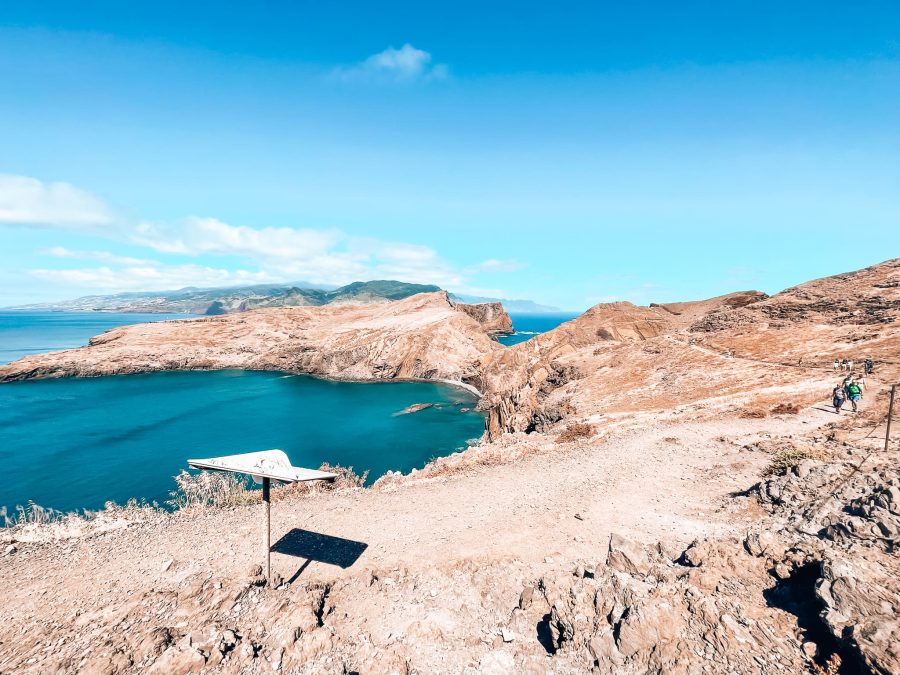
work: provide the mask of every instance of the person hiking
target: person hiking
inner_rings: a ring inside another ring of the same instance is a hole
[[[852,405],[853,412],[858,412],[857,402],[861,399],[862,393],[862,389],[858,383],[851,380],[851,381],[847,386],[847,391],[848,397]]]
[[[832,393],[832,402],[835,409],[835,413],[839,414],[845,401],[845,395],[843,386],[839,384],[840,385],[835,386]]]
[[[842,371],[847,370],[847,363],[848,363],[846,359],[842,359],[841,362],[841,369]]]
[[[839,359],[835,358],[833,364],[833,369],[837,372],[840,368],[840,363]]]
[[[867,358],[864,362],[864,374],[868,375],[872,374],[874,367],[874,363],[871,358]]]
[[[853,372],[853,368],[854,362],[853,360],[848,360],[847,363],[847,371],[851,373]]]

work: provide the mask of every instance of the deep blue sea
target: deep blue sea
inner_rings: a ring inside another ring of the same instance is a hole
[[[150,374],[98,378],[33,381],[0,385],[0,462],[7,480],[0,481],[0,508],[31,502],[63,511],[100,508],[108,500],[124,503],[131,497],[164,503],[175,486],[172,477],[185,467],[187,459],[276,448],[285,450],[295,465],[317,468],[324,461],[370,472],[370,482],[390,470],[408,471],[461,448],[483,432],[483,416],[473,411],[477,399],[465,390],[437,383],[339,383],[276,373],[225,371]],[[90,338],[116,326],[188,316],[184,315],[0,311],[0,364],[30,354],[85,345]],[[512,315],[517,334],[500,338],[505,345],[522,342],[576,315]],[[435,407],[407,415],[395,414],[414,403],[434,403]]]
[[[324,461],[370,472],[370,482],[391,469],[405,472],[461,448],[483,433],[483,416],[473,411],[477,399],[465,390],[437,383],[339,383],[277,373],[225,371],[151,374],[96,378],[30,381],[0,385],[0,464],[6,478],[0,482],[0,508],[31,502],[63,511],[100,508],[108,499],[122,504],[131,497],[164,503],[175,486],[172,477],[185,467],[187,459],[276,448],[285,450],[295,465],[316,468]],[[189,316],[181,315],[82,312],[75,313],[0,311],[0,364],[30,354],[85,345],[91,336],[121,325]],[[395,414],[414,403],[434,403],[435,407],[404,416]]]
[[[541,314],[537,315],[521,314],[509,314],[516,332],[511,335],[498,337],[501,343],[508,346],[526,341],[538,334],[550,331],[565,322],[575,318],[579,314],[568,313],[564,314]]]
[[[5,477],[0,483],[0,506],[12,507],[30,501],[64,511],[100,508],[108,499],[121,503],[133,497],[164,502],[175,485],[172,477],[186,467],[186,459],[278,448],[283,449],[295,465],[317,469],[323,461],[370,471],[369,482],[391,469],[405,472],[463,447],[483,432],[484,416],[471,410],[477,402],[473,394],[441,383],[345,383],[267,372],[222,371],[214,372],[181,372],[107,377],[27,381],[0,385],[0,461]],[[435,403],[434,407],[410,414],[395,415],[414,403]]]
[[[32,354],[76,347],[85,345],[90,338],[118,326],[192,316],[185,314],[141,314],[133,313],[0,311],[0,365]]]

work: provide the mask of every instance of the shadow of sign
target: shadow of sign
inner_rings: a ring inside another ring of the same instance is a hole
[[[353,565],[367,548],[369,544],[301,529],[295,527],[275,543],[271,550],[277,553],[307,559],[298,574],[312,561],[335,565],[345,569]]]

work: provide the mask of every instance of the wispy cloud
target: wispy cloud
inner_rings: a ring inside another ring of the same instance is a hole
[[[30,177],[0,174],[0,224],[47,228],[76,229],[88,229],[93,230],[114,224],[116,220],[113,210],[99,199],[65,182],[46,183]]]
[[[515,260],[487,259],[468,269],[474,272],[511,272],[518,271],[526,266],[522,263]]]
[[[63,285],[108,292],[131,291],[158,291],[176,289],[190,286],[215,287],[276,281],[268,273],[260,271],[232,270],[196,265],[166,265],[157,262],[151,265],[114,268],[107,266],[92,268],[68,269],[34,269],[29,272],[35,278]]]
[[[149,259],[115,255],[109,252],[103,251],[88,251],[72,250],[60,246],[56,246],[40,250],[41,254],[58,258],[88,260],[94,260],[117,265],[158,265],[159,261]]]
[[[83,250],[53,245],[38,252],[51,258],[95,262],[96,266],[82,265],[67,270],[44,265],[29,272],[35,278],[72,288],[112,291],[173,289],[185,286],[224,286],[245,283],[286,282],[300,280],[326,284],[343,284],[353,281],[381,278],[420,283],[430,283],[461,292],[474,292],[469,281],[484,272],[514,271],[522,266],[514,260],[489,259],[467,269],[458,269],[442,258],[435,249],[418,244],[352,236],[335,229],[276,227],[255,227],[231,224],[212,217],[191,216],[172,222],[129,221],[119,216],[101,200],[69,184],[47,184],[32,178],[5,176],[1,214],[31,214],[31,224],[47,229],[76,230],[104,237],[117,246],[139,247],[154,254],[139,256],[97,249]],[[0,225],[18,225],[28,220],[21,215],[14,218],[0,218]],[[230,259],[227,268],[210,260],[218,257]],[[236,258],[241,269],[233,269]]]
[[[450,70],[445,64],[433,63],[433,57],[429,52],[416,48],[407,42],[400,48],[389,47],[381,52],[370,56],[354,66],[337,68],[332,74],[342,80],[363,80],[381,82],[408,82],[446,79]]]

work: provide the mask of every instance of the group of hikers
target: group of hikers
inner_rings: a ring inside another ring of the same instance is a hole
[[[853,368],[853,361],[845,359],[841,360],[835,358],[833,366],[835,371],[845,371],[849,373],[842,382],[835,386],[832,392],[832,403],[836,414],[839,414],[846,400],[851,402],[853,412],[858,412],[858,405],[865,387],[865,377],[871,374],[874,369],[874,361],[868,357],[864,362],[864,378],[860,381],[854,379]]]
[[[852,373],[854,362],[853,360],[835,358],[833,362],[833,369],[836,371],[844,371]],[[870,357],[864,360],[864,371],[865,375],[869,375],[873,372],[874,366],[874,362]]]

